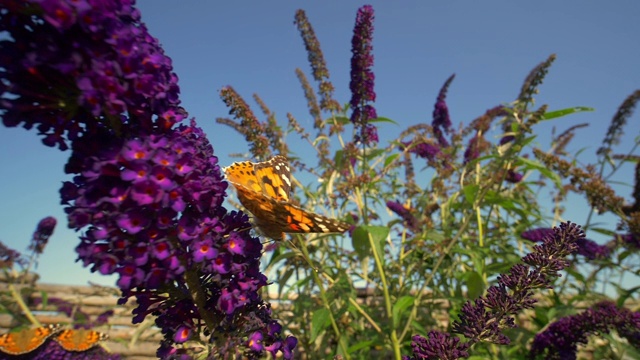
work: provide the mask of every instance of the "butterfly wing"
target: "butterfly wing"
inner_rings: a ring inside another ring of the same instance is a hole
[[[49,325],[41,327],[23,330],[0,335],[0,351],[6,354],[15,355],[19,355],[26,354],[35,350],[41,346],[47,339],[59,330],[60,326],[58,325]]]
[[[255,175],[261,187],[262,193],[278,201],[289,202],[291,193],[291,171],[287,159],[284,157],[279,155],[273,157],[268,161],[254,164]]]
[[[279,223],[284,222],[286,225],[285,233],[342,233],[349,229],[351,225],[347,223],[318,214],[309,212],[299,207],[292,204],[280,203],[276,211],[279,215],[276,221]]]
[[[107,339],[108,335],[97,331],[85,329],[68,329],[61,332],[54,339],[62,348],[68,351],[76,351],[81,352],[86,351],[97,345],[99,342]]]
[[[252,191],[261,193],[279,201],[289,201],[291,189],[291,170],[285,157],[278,155],[265,162],[255,163],[248,161],[234,163],[228,167],[223,168],[228,181],[232,183],[235,187],[242,186]]]

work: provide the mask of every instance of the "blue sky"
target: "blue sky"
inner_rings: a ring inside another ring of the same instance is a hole
[[[561,131],[573,125],[586,122],[591,126],[582,130],[570,150],[586,149],[581,159],[588,163],[603,139],[611,118],[623,100],[640,86],[640,48],[637,38],[640,33],[640,2],[627,0],[613,2],[591,1],[484,2],[370,1],[375,10],[374,55],[378,114],[395,120],[400,126],[386,125],[380,129],[382,145],[409,125],[430,121],[436,95],[444,81],[453,73],[457,75],[449,91],[447,100],[454,125],[466,124],[489,108],[514,100],[528,71],[553,53],[558,55],[537,98],[537,105],[546,103],[553,109],[589,105],[597,110],[542,124],[538,128],[540,146],[547,147],[553,125]],[[139,0],[137,5],[152,35],[158,38],[172,60],[180,81],[182,104],[204,129],[223,165],[231,163],[229,153],[245,153],[248,147],[240,136],[215,122],[215,118],[228,116],[228,110],[219,98],[218,92],[224,85],[231,85],[259,112],[250,95],[258,93],[281,122],[286,124],[286,113],[291,112],[304,127],[311,124],[302,91],[294,73],[295,67],[309,73],[304,47],[293,21],[295,11],[300,8],[305,10],[321,43],[338,99],[343,103],[349,102],[349,79],[350,43],[356,10],[366,3],[351,1],[302,2],[298,1],[259,2],[255,1],[232,2],[156,0]],[[58,190],[64,179],[63,166],[69,154],[42,145],[33,131],[1,127],[0,132],[0,197],[4,200],[0,212],[0,240],[19,250],[25,250],[37,222],[47,215],[56,216],[59,224],[37,269],[44,282],[83,284],[89,280],[103,284],[113,284],[115,280],[92,274],[74,260],[78,234],[66,229],[66,219],[59,203]],[[638,114],[627,125],[625,139],[618,152],[629,151],[638,132]],[[310,156],[309,149],[300,149],[296,156]],[[629,196],[632,189],[623,187],[622,195]],[[632,179],[617,177],[621,181],[632,183]],[[623,174],[631,175],[631,166]]]

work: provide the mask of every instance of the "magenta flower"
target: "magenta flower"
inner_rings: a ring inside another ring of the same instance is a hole
[[[192,329],[190,327],[186,326],[181,326],[183,327],[179,327],[174,336],[174,342],[177,343],[183,343],[190,339],[192,333]]]

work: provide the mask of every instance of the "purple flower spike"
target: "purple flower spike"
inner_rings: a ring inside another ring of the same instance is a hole
[[[544,354],[546,359],[575,359],[579,344],[587,344],[589,336],[596,334],[606,334],[615,329],[621,337],[628,339],[629,343],[637,348],[639,344],[640,334],[640,312],[633,312],[625,308],[619,308],[611,302],[602,302],[578,314],[561,318],[552,324],[536,336],[531,347],[530,358],[534,359],[540,355]]]
[[[7,247],[4,243],[0,242],[0,269],[8,269],[13,267],[14,263],[17,263],[22,266],[26,266],[26,261],[19,252]]]
[[[371,103],[375,102],[376,96],[374,89],[374,84],[375,76],[371,69],[374,62],[372,42],[374,13],[373,7],[369,5],[365,5],[358,10],[353,34],[352,43],[351,75],[350,88],[352,95],[350,102],[353,112],[351,116],[351,121],[354,125],[358,134],[356,140],[365,144],[376,143],[378,139],[376,127],[367,122],[378,117],[375,109]]]
[[[7,10],[0,13],[0,23],[6,34],[0,64],[4,86],[0,90],[0,109],[4,112],[2,120],[5,126],[13,127],[22,124],[26,129],[37,128],[46,146],[57,146],[62,150],[68,149],[70,142],[81,137],[97,135],[106,128],[117,128],[119,133],[127,134],[143,132],[166,131],[186,117],[186,113],[179,106],[177,78],[173,73],[171,62],[140,20],[140,14],[129,1],[116,1],[4,0],[2,7]]]
[[[414,232],[419,231],[419,227],[418,220],[411,213],[410,209],[408,209],[402,204],[398,202],[394,201],[387,201],[386,206],[392,211],[401,217],[409,229]]]
[[[576,242],[585,237],[580,227],[575,224],[568,222],[561,224],[543,237],[541,245],[534,246],[534,251],[522,258],[523,264],[516,265],[506,274],[498,277],[498,284],[490,287],[487,291],[487,295],[472,302],[466,302],[461,309],[459,319],[452,324],[452,332],[463,335],[469,340],[463,343],[457,338],[449,334],[431,332],[427,338],[416,336],[412,345],[414,352],[413,356],[405,359],[457,359],[461,357],[468,357],[466,350],[475,343],[483,341],[499,344],[507,344],[511,341],[501,332],[506,329],[515,327],[514,316],[523,309],[532,308],[535,302],[533,298],[533,290],[548,287],[554,277],[559,276],[558,272],[570,264],[564,258],[577,250]]]
[[[189,355],[171,346],[194,336],[191,331],[201,330],[217,353],[238,357],[249,350],[246,337],[257,332],[262,334],[262,347],[255,357],[263,357],[267,347],[276,344],[275,351],[290,359],[296,342],[280,333],[270,334],[272,320],[269,305],[261,299],[259,292],[268,280],[259,270],[262,244],[246,230],[251,227],[246,215],[235,211],[229,212],[222,206],[228,187],[206,136],[195,124],[175,126],[187,116],[179,105],[177,77],[172,71],[171,62],[140,20],[140,14],[130,0],[97,1],[77,0],[1,0],[0,25],[5,34],[0,55],[0,111],[4,125],[37,129],[47,145],[72,150],[64,171],[74,177],[61,188],[61,198],[67,214],[69,227],[80,233],[80,242],[76,249],[79,261],[102,274],[117,274],[123,303],[133,296],[137,302],[133,320],[137,324],[153,313],[164,338],[159,354],[181,358]],[[53,231],[54,222],[35,231],[33,249],[40,252]],[[47,353],[46,359],[67,357],[58,353]],[[6,263],[18,260],[5,250]],[[89,359],[107,358],[98,353]],[[362,106],[368,114],[372,109]]]
[[[461,343],[460,339],[447,333],[443,333],[435,331],[431,331],[426,338],[419,335],[413,336],[411,345],[413,352],[413,357],[405,357],[405,359],[410,360],[455,360],[461,358],[465,358],[469,356],[467,351],[469,347],[469,343]]]
[[[28,249],[33,251],[37,254],[41,254],[46,246],[51,235],[52,235],[56,225],[58,221],[53,217],[46,217],[41,220],[38,224],[36,229],[33,235],[32,240],[28,248]]]
[[[452,74],[446,81],[439,92],[436,103],[434,107],[432,124],[433,132],[438,141],[439,145],[443,148],[451,146],[444,136],[444,133],[451,134],[452,130],[452,124],[449,113],[448,107],[445,101],[448,89],[456,74]]]

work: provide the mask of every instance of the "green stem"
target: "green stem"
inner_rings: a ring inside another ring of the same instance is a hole
[[[191,295],[197,307],[200,314],[208,329],[213,332],[215,328],[215,317],[213,313],[207,309],[206,302],[206,295],[200,283],[199,277],[196,270],[190,269],[185,272],[185,279],[191,293]]]
[[[369,233],[368,235],[369,241],[374,257],[375,262],[377,267],[380,274],[380,278],[382,283],[382,288],[385,301],[385,306],[387,317],[391,322],[391,339],[392,345],[396,359],[399,360],[401,359],[400,345],[397,334],[395,326],[395,322],[393,320],[392,303],[391,298],[389,292],[389,287],[386,278],[383,264],[381,254],[377,253],[377,248],[374,243],[373,237]]]
[[[32,324],[39,327],[42,325],[34,316],[24,301],[21,295],[18,291],[14,284],[9,284],[8,286],[12,296],[21,309],[22,309],[23,313]]]
[[[350,359],[350,356],[347,350],[347,346],[332,312],[329,303],[326,292],[320,278],[319,279],[318,272],[312,269],[311,273],[319,289],[321,298],[323,305],[328,311],[329,316],[331,325],[334,332],[338,340],[339,346],[345,359]],[[300,245],[300,249],[310,265],[311,263],[310,258],[307,247],[305,242],[300,239],[299,243]]]

